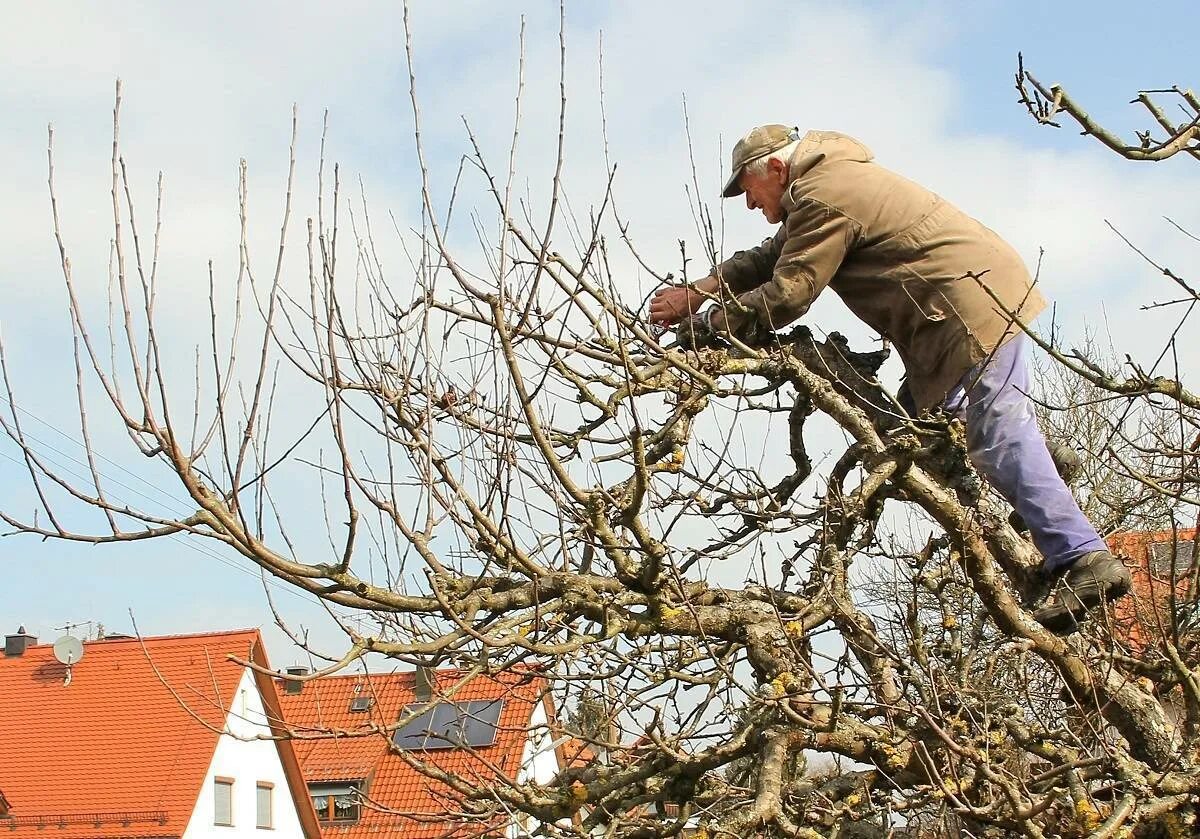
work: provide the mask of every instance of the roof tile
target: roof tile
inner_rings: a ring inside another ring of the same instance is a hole
[[[1158,643],[1171,626],[1172,585],[1169,573],[1163,574],[1152,563],[1154,546],[1171,544],[1172,540],[1183,543],[1194,543],[1197,534],[1195,529],[1154,531],[1131,531],[1112,534],[1106,540],[1113,553],[1129,558],[1126,563],[1130,567],[1132,578],[1132,596],[1116,600],[1113,609],[1115,635],[1137,652],[1144,652]],[[1174,594],[1177,603],[1195,603],[1196,593],[1188,593],[1193,582],[1192,574],[1180,569],[1175,581]]]

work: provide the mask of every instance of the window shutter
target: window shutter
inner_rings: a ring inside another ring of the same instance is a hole
[[[273,785],[261,782],[257,785],[256,794],[256,827],[262,829],[269,829],[273,828],[272,819],[273,815],[272,808]]]
[[[233,783],[232,779],[218,778],[214,780],[214,825],[223,826],[231,826],[233,822],[233,806],[232,795]]]

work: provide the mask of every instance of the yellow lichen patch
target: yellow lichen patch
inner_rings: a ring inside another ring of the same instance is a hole
[[[949,629],[955,629],[958,625],[958,620],[956,616],[949,614],[944,615],[942,623],[944,628]]]
[[[963,792],[963,788],[960,781],[953,779],[945,779],[940,784],[940,789],[935,791],[935,797],[941,798],[947,796],[956,796]]]
[[[1103,822],[1103,817],[1095,805],[1085,799],[1081,799],[1075,802],[1074,810],[1076,817],[1080,825],[1087,831],[1093,831]]]
[[[657,472],[678,473],[685,466],[686,456],[684,449],[678,448],[673,451],[670,456],[651,466],[651,471]]]
[[[784,624],[785,634],[790,637],[798,639],[803,637],[804,633],[804,629],[803,624],[797,621],[791,621]]]
[[[785,671],[777,676],[771,683],[775,689],[777,694],[784,694],[800,688],[800,682],[793,673]]]
[[[907,763],[906,758],[899,753],[894,747],[886,743],[880,743],[876,748],[879,753],[884,756],[884,767],[890,771],[897,771],[903,768]]]

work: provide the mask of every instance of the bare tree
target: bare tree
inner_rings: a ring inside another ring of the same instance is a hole
[[[1054,359],[1045,357],[1035,362],[1038,416],[1053,452],[1070,462],[1067,482],[1076,488],[1083,509],[1101,534],[1132,530],[1160,530],[1182,522],[1176,514],[1182,510],[1173,492],[1164,489],[1194,482],[1195,475],[1188,472],[1186,455],[1172,455],[1172,441],[1180,435],[1178,409],[1138,397],[1116,395],[1079,375]],[[1111,350],[1102,350],[1094,339],[1085,340],[1078,354],[1105,369],[1119,369],[1120,362]]]
[[[484,184],[491,208],[474,207],[476,251],[452,244],[453,197],[444,211],[426,170],[415,76],[410,77],[424,209],[408,277],[383,274],[365,205],[345,198],[337,170],[321,169],[320,212],[307,222],[307,281],[296,285],[285,268],[295,161],[293,154],[275,272],[265,283],[247,274],[236,305],[262,315],[256,339],[219,342],[217,294],[212,301],[213,340],[193,387],[170,370],[155,311],[157,235],[147,243],[138,225],[113,120],[114,315],[107,333],[86,314],[63,236],[58,237],[73,329],[82,435],[91,452],[85,381],[95,382],[135,448],[175,479],[195,513],[174,518],[113,501],[98,468],[85,485],[55,471],[10,412],[2,425],[21,450],[39,506],[35,516],[3,515],[14,530],[55,539],[111,544],[183,534],[244,555],[273,577],[318,597],[344,622],[349,649],[325,655],[330,673],[372,653],[413,664],[453,663],[480,674],[536,661],[570,699],[602,694],[609,725],[576,726],[607,759],[567,769],[550,785],[519,784],[499,773],[489,786],[424,767],[460,794],[464,814],[525,813],[550,833],[661,837],[699,828],[716,835],[885,836],[925,829],[979,836],[1120,836],[1170,818],[1194,825],[1199,784],[1200,675],[1168,646],[1156,670],[1115,651],[1102,624],[1065,640],[1046,632],[1021,605],[1020,582],[1039,559],[969,469],[960,426],[944,417],[905,418],[876,377],[885,352],[856,352],[837,334],[818,341],[802,326],[765,346],[683,353],[646,324],[611,266],[619,247],[641,262],[615,206],[613,177],[584,217],[568,213],[561,186],[564,110],[553,186],[540,204],[517,198],[512,161],[497,167],[467,127],[463,174]],[[1170,517],[1196,508],[1197,399],[1176,376],[1135,365],[1123,380],[1088,357],[1039,338],[1049,355],[1091,384],[1097,395],[1158,416],[1137,433],[1109,414],[1100,422],[1131,448],[1149,447],[1146,462],[1108,446],[1089,451]],[[308,470],[330,528],[325,546],[300,543],[279,500],[281,477]],[[278,389],[308,385],[308,426],[286,439],[278,429]],[[829,469],[814,470],[805,442],[816,419],[832,423],[846,444]],[[887,502],[927,535],[913,551],[880,525]],[[1166,674],[1184,689],[1187,724],[1178,724],[1155,687]],[[856,583],[864,570],[891,574],[893,596],[876,598]],[[100,511],[99,528],[82,532],[61,511],[82,506]],[[1194,152],[1194,122],[1151,150]],[[806,755],[837,756],[837,771],[806,775]],[[1047,121],[1071,102],[1060,90],[1040,112]],[[374,616],[371,631],[344,619],[353,612]],[[765,440],[769,458],[758,457],[749,437]],[[642,264],[661,283],[673,275]]]

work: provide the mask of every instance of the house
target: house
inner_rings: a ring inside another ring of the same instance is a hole
[[[7,638],[0,664],[0,833],[6,839],[266,839],[319,839],[320,833],[291,742],[281,738],[274,678],[231,660],[231,656],[268,667],[258,630],[137,639],[123,636],[88,642],[62,638],[57,645],[41,644],[22,630]]]
[[[1196,612],[1200,599],[1200,589],[1197,585],[1195,558],[1196,530],[1133,531],[1110,535],[1106,540],[1114,553],[1126,557],[1132,576],[1132,596],[1116,601],[1113,607],[1115,637],[1136,653],[1142,654],[1173,635],[1172,612],[1178,616],[1184,655],[1200,640],[1200,615]]]
[[[283,679],[281,708],[295,739],[294,743],[325,839],[422,839],[530,834],[535,826],[516,817],[475,820],[463,815],[459,796],[448,786],[430,777],[405,759],[405,754],[485,788],[500,780],[548,782],[572,759],[568,738],[558,737],[556,720],[545,677],[534,669],[473,676],[458,670],[414,671],[315,678],[307,681]]]

